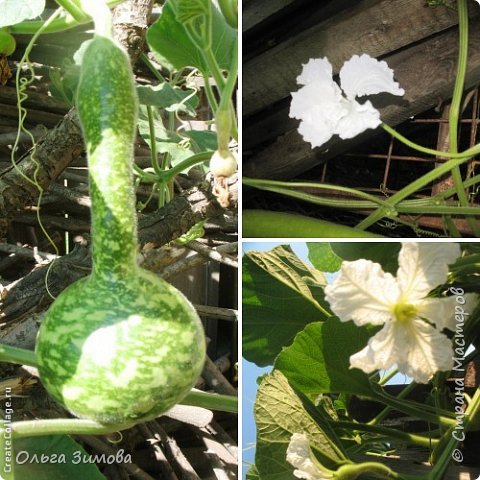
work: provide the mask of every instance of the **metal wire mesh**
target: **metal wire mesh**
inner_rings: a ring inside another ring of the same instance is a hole
[[[446,158],[437,158],[414,151],[387,133],[382,133],[352,150],[336,157],[302,175],[300,179],[349,187],[385,197],[389,197],[423,175],[445,162]],[[436,150],[448,150],[449,142],[448,114],[450,104],[439,104],[437,107],[413,118],[396,127],[397,131],[418,144]],[[247,208],[265,208],[302,213],[309,209],[308,215],[354,226],[363,218],[360,212],[348,212],[317,207],[310,208],[307,204],[265,192],[256,193],[254,199],[246,202]],[[460,123],[458,146],[460,152],[480,142],[479,126],[480,120],[480,88],[476,88],[465,95]],[[428,215],[404,216],[403,219],[415,226],[413,233],[419,236],[438,235],[443,233],[444,223],[442,216]],[[422,190],[417,191],[414,198],[427,198],[453,186],[453,180],[448,174]],[[411,236],[413,230],[398,226],[393,222],[385,220],[373,230],[391,236]],[[462,179],[466,179],[480,173],[480,158],[473,158],[461,166]],[[480,183],[468,188],[467,194],[471,206],[480,206]],[[468,224],[462,217],[454,220],[460,232],[468,235],[470,231]],[[322,196],[329,196],[329,191],[321,191]]]
[[[423,173],[446,161],[444,158],[435,158],[425,155],[411,155],[413,151],[391,136],[386,135],[373,141],[363,145],[356,151],[347,153],[321,166],[320,182],[345,185],[345,179],[352,186],[361,190],[379,194],[392,195]],[[448,112],[449,105],[444,105],[412,119],[398,128],[400,132],[422,145],[434,149],[444,149],[448,147],[448,116],[441,112]],[[478,143],[480,116],[480,87],[467,94],[464,103],[460,129],[459,150],[464,150]],[[423,191],[418,197],[429,196],[450,187],[452,183],[450,177],[444,177],[432,185],[430,191]],[[465,178],[469,178],[480,170],[480,159],[472,158],[461,168]],[[478,199],[478,193],[473,186],[468,192],[473,206]],[[346,171],[353,173],[349,179],[342,175]],[[359,172],[361,167],[364,173],[354,173]],[[358,162],[362,159],[368,161]]]

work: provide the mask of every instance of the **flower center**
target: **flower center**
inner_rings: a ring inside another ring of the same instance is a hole
[[[398,322],[403,323],[408,322],[417,316],[417,310],[415,306],[411,304],[399,302],[394,309],[394,314]]]

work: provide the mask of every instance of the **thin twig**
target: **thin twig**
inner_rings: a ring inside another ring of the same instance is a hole
[[[160,445],[161,441],[159,437],[158,439],[146,424],[139,424],[137,427],[145,438],[146,438],[154,450],[156,459],[159,461],[159,465],[166,480],[178,480],[177,476],[173,470]]]
[[[195,240],[189,242],[186,246],[191,249],[195,251],[201,255],[206,257],[211,260],[221,263],[225,264],[234,268],[238,268],[238,264],[236,260],[226,254],[231,253],[236,253],[238,250],[238,242],[232,242],[221,246],[216,249],[212,248]]]
[[[72,189],[64,187],[56,183],[52,183],[50,186],[49,191],[55,195],[62,198],[81,206],[91,208],[91,200],[89,196],[79,193]]]
[[[238,320],[238,311],[233,309],[203,305],[193,304],[198,314],[203,317],[210,317],[208,318],[223,320],[237,322]]]
[[[202,376],[209,385],[218,393],[226,394],[231,395],[237,395],[236,389],[232,386],[219,369],[211,359],[207,355],[202,375]]]
[[[53,260],[59,257],[55,255],[47,252],[39,251],[34,247],[34,249],[11,244],[0,244],[0,252],[4,253],[13,254],[19,257],[24,258],[35,259],[39,264],[44,260]]]
[[[170,458],[170,461],[175,462],[182,471],[182,480],[200,480],[200,478],[188,460],[183,453],[175,440],[171,437],[169,437],[165,431],[157,421],[153,421],[149,423],[156,435],[160,438],[167,453]]]
[[[81,440],[89,445],[93,448],[107,455],[117,456],[117,450],[104,443],[101,439],[93,436],[84,436],[80,436]],[[123,463],[122,466],[132,475],[140,480],[156,480],[147,473],[141,469],[134,463]]]
[[[207,262],[208,258],[199,254],[196,254],[181,260],[167,267],[162,271],[161,276],[166,279],[185,271],[186,271],[196,266],[201,265]],[[230,244],[226,244],[217,248],[216,251],[222,254],[231,250],[229,247]]]

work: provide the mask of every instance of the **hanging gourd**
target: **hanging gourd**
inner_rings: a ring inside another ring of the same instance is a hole
[[[92,204],[92,248],[93,266],[91,275],[74,283],[61,293],[51,306],[40,328],[36,345],[36,352],[40,377],[48,392],[74,415],[107,424],[123,424],[156,417],[180,401],[191,389],[201,372],[205,356],[205,339],[202,325],[193,307],[179,291],[155,275],[140,268],[137,263],[137,230],[132,169],[138,105],[132,70],[128,56],[110,36],[109,14],[105,9],[101,12],[105,24],[96,23],[96,35],[84,52],[77,96],[77,106],[88,154],[90,192]],[[82,2],[95,10],[104,2]]]

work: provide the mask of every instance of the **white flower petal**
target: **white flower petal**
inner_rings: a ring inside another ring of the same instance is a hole
[[[466,322],[473,311],[478,301],[477,295],[471,293],[467,293],[462,296],[451,296],[444,298],[427,298],[416,305],[420,316],[434,323],[439,331],[445,328],[455,332],[458,324],[461,329],[461,323]]]
[[[334,132],[338,134],[343,139],[353,138],[368,129],[374,129],[381,124],[380,115],[379,111],[374,108],[370,101],[361,104],[354,100],[350,100],[342,98],[342,103],[344,106],[346,111],[345,115],[340,118],[336,125]]]
[[[401,325],[396,328],[403,328],[407,335],[406,342],[403,346],[402,353],[402,358],[397,362],[399,371],[411,377],[418,383],[427,383],[437,371],[447,371],[452,369],[453,365],[453,351],[451,341],[444,335],[421,319],[414,319],[408,329]]]
[[[304,140],[310,142],[313,147],[319,147],[329,140],[334,133],[337,124],[340,118],[346,114],[346,109],[341,100],[342,98],[340,88],[332,81],[329,85],[322,86],[315,84],[310,84],[303,87],[296,92],[292,92],[292,99],[290,107],[290,117],[300,119],[299,133],[303,136]]]
[[[453,367],[453,353],[451,341],[444,335],[421,319],[414,319],[408,324],[397,322],[386,324],[383,329],[371,338],[364,349],[350,357],[350,364],[352,368],[358,368],[368,373],[381,369],[388,369],[396,364],[399,372],[409,376],[419,383],[427,383],[434,373],[440,370],[445,372]]]
[[[399,334],[395,329],[393,323],[387,323],[379,332],[369,339],[367,346],[363,349],[350,357],[350,364],[351,368],[358,368],[366,373],[370,373],[376,370],[383,369],[388,369],[396,364],[396,359],[398,356],[398,343],[399,339],[395,337],[395,333]]]
[[[401,96],[405,94],[404,90],[400,88],[398,83],[393,80],[393,72],[384,61],[380,62],[364,53],[362,56],[355,55],[343,65],[340,71],[340,80],[342,88],[349,99],[353,99],[358,96],[370,95],[385,92]]]
[[[399,300],[400,290],[393,276],[383,271],[380,265],[367,260],[362,259],[352,262],[343,262],[339,275],[332,284],[325,288],[326,299],[329,303],[334,313],[343,321],[353,320],[358,326],[367,324],[380,325],[392,320],[392,313],[395,303]]]
[[[303,65],[302,73],[296,79],[298,84],[302,85],[315,84],[320,87],[333,83],[333,74],[332,67],[327,58],[321,58],[317,59],[310,59],[308,63]]]
[[[294,473],[295,477],[308,480],[324,480],[333,478],[332,473],[322,467],[314,456],[309,444],[308,437],[304,434],[294,433],[292,436],[287,449],[287,460],[291,465],[295,467]]]
[[[399,263],[399,268],[397,274],[397,278],[405,301],[413,303],[424,297],[434,288],[443,283],[447,280],[448,269],[448,265],[453,263],[460,255],[460,246],[455,243],[422,243],[408,242],[402,244],[398,259]]]

